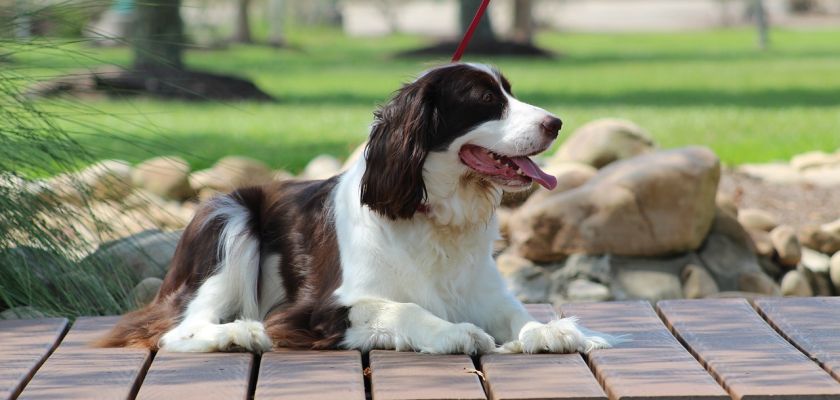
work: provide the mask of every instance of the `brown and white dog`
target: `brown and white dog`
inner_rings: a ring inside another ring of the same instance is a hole
[[[453,64],[431,69],[401,89],[376,113],[365,155],[344,173],[323,181],[288,181],[237,190],[205,204],[184,232],[163,285],[152,304],[126,315],[100,344],[195,352],[235,350],[263,351],[284,347],[317,349],[338,348],[407,350],[432,353],[543,352],[587,351],[610,346],[611,338],[579,327],[571,317],[542,324],[532,318],[517,299],[508,292],[492,257],[492,243],[500,236],[494,212],[504,191],[521,191],[536,182],[551,190],[557,182],[527,157],[546,151],[558,134],[562,122],[551,113],[514,99],[509,82],[496,70],[478,64]]]

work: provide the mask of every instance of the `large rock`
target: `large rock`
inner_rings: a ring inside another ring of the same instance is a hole
[[[741,292],[756,293],[771,296],[777,296],[781,295],[781,289],[772,279],[761,271],[750,272],[739,275],[737,282],[738,286],[737,290]]]
[[[528,303],[544,303],[549,301],[549,291],[551,287],[551,283],[548,272],[543,267],[535,265],[529,265],[517,270],[508,277],[508,285],[510,290],[520,301]]]
[[[800,171],[803,171],[817,168],[830,167],[837,165],[840,165],[840,155],[818,151],[813,151],[793,156],[790,162],[792,167]]]
[[[148,277],[139,282],[132,290],[130,294],[135,307],[142,307],[150,303],[154,299],[163,283],[162,279],[154,277]]]
[[[150,277],[163,278],[174,253],[182,232],[163,232],[156,230],[148,230],[132,236],[106,243],[88,257],[99,262],[109,262],[127,267],[129,271],[137,281]]]
[[[195,192],[191,187],[188,179],[190,171],[190,166],[182,157],[166,156],[164,157],[158,157],[147,160],[136,166],[132,174],[132,182],[135,186],[166,199],[170,199],[182,201],[193,196]]]
[[[130,193],[133,189],[131,182],[132,168],[130,164],[121,160],[105,160],[96,163],[78,172],[62,174],[49,179],[44,184],[50,194],[65,202],[78,205],[86,204],[90,199],[101,200],[118,200]]]
[[[238,156],[228,156],[217,161],[211,169],[197,171],[190,175],[189,180],[191,186],[197,193],[206,188],[213,189],[220,192],[228,192],[238,188],[257,185],[261,185],[269,182],[274,179],[274,172],[264,163],[260,161],[246,157]]]
[[[518,210],[511,223],[511,241],[515,250],[525,257],[537,261],[560,260],[573,253],[625,255],[630,256],[656,256],[691,251],[699,247],[709,231],[715,215],[715,199],[720,173],[719,159],[708,148],[688,147],[680,149],[657,152],[613,163],[582,186],[533,203],[529,201]]]
[[[683,292],[680,274],[690,264],[696,262],[693,254],[683,256],[663,259],[647,258],[611,257],[611,264],[615,275],[614,282],[612,286],[615,299],[642,299],[654,301],[683,298]]]
[[[557,178],[557,185],[554,189],[550,191],[536,184],[532,185],[533,190],[523,199],[519,196],[507,195],[503,196],[502,204],[510,207],[514,207],[522,204],[525,200],[529,200],[533,203],[537,203],[550,196],[564,192],[581,186],[595,176],[599,171],[593,167],[585,164],[566,162],[547,166],[544,171]]]
[[[574,132],[562,145],[553,158],[556,162],[571,161],[587,164],[600,168],[615,161],[628,158],[651,151],[655,148],[655,144],[647,132],[633,122],[619,119],[600,119],[584,125]]]

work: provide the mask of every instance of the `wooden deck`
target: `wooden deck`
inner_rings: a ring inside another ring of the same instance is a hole
[[[488,355],[473,359],[464,355],[435,355],[374,351],[365,356],[355,351],[278,351],[257,356],[241,353],[184,354],[127,349],[92,349],[87,344],[110,327],[117,317],[79,318],[71,327],[65,319],[0,321],[0,399],[234,399],[498,399],[840,399],[840,297],[834,298],[769,298],[748,302],[742,299],[660,301],[654,308],[648,302],[625,302],[572,304],[557,310],[564,315],[577,315],[587,327],[613,334],[632,334],[632,340],[613,349],[596,351],[585,357],[578,354],[552,355]],[[540,320],[551,319],[557,314],[549,305],[532,305],[529,310]]]

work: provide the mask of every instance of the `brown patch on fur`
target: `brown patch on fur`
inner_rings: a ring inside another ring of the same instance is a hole
[[[160,301],[156,298],[154,302],[144,308],[126,314],[111,330],[106,336],[94,342],[93,347],[123,347],[142,348],[157,350],[160,337],[177,323],[185,302],[184,290],[179,290]]]

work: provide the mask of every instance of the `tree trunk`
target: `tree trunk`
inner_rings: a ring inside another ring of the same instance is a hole
[[[249,0],[237,0],[237,7],[234,31],[232,41],[238,43],[252,43],[252,38],[249,17],[249,8],[251,1]]]
[[[477,45],[485,45],[497,42],[497,40],[492,29],[489,10],[484,15],[481,21],[478,25],[471,41]],[[460,17],[461,31],[466,32],[478,9],[482,1],[480,0],[460,0]]]
[[[285,15],[284,8],[284,0],[269,0],[268,8],[269,28],[269,44],[278,47],[286,46],[286,41],[283,28]]]
[[[760,50],[765,50],[769,47],[768,27],[768,23],[766,11],[763,0],[753,0],[753,10],[757,25],[758,33],[758,42]]]
[[[183,69],[183,44],[184,40],[183,29],[183,24],[180,14],[180,0],[146,0],[136,2],[135,17],[133,36],[131,40],[134,54],[134,68],[138,70],[151,70],[163,68]]]
[[[514,0],[514,8],[513,35],[512,40],[517,43],[524,44],[532,44],[533,39],[534,27],[532,12],[533,0]]]

